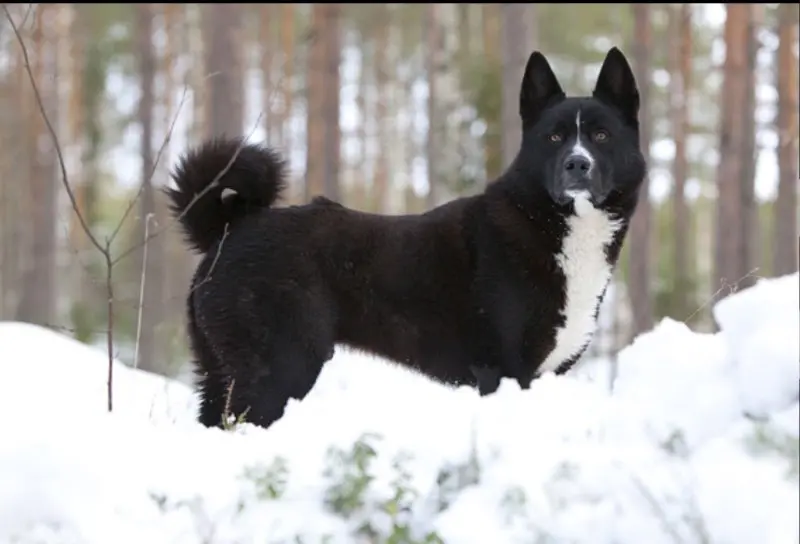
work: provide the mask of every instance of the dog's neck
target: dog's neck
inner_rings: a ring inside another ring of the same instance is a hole
[[[566,206],[556,204],[544,189],[544,185],[533,180],[523,180],[521,171],[511,168],[486,189],[485,196],[490,199],[498,199],[506,203],[507,207],[512,207],[528,221],[531,227],[545,234],[545,238],[560,245],[564,234],[575,222],[583,217],[590,221],[596,216],[603,215],[614,225],[613,233],[607,247],[609,261],[613,264],[617,262],[626,233],[636,205],[636,195],[624,198],[620,195],[613,195],[605,206],[596,208],[585,199],[579,199]]]

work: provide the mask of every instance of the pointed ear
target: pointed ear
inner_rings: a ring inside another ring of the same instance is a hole
[[[640,102],[639,94],[635,78],[630,66],[622,52],[614,46],[608,52],[601,68],[593,93],[593,97],[615,107],[625,116],[626,120],[634,124],[638,124],[638,114]]]
[[[530,56],[526,65],[520,92],[520,115],[523,122],[523,126],[535,122],[546,106],[566,98],[562,89],[546,58],[539,51],[534,51]]]

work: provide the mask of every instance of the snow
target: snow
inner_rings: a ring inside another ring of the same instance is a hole
[[[506,379],[497,394],[482,398],[470,389],[445,387],[365,355],[339,350],[306,400],[291,403],[284,418],[267,431],[243,423],[232,430],[205,429],[193,421],[197,404],[189,387],[115,363],[114,413],[106,413],[106,355],[58,333],[23,323],[0,322],[0,409],[5,416],[0,428],[0,543],[145,543],[383,542],[393,526],[408,524],[411,536],[391,542],[421,542],[434,531],[443,543],[470,544],[533,542],[574,543],[659,543],[789,544],[799,542],[800,508],[797,471],[800,381],[798,274],[761,282],[720,302],[713,310],[721,332],[699,335],[678,322],[666,319],[619,354],[618,378],[612,395],[601,376],[605,361],[592,359],[570,376],[545,375],[525,391]],[[329,447],[349,450],[366,433],[377,433],[364,504],[348,517],[330,511],[325,502],[337,483],[354,481],[339,474],[347,464],[331,465]],[[415,490],[392,520],[386,501],[397,492],[395,462],[401,452],[406,453],[407,488]],[[287,480],[263,474],[280,456],[288,468]],[[356,536],[357,528],[367,522],[385,538]]]

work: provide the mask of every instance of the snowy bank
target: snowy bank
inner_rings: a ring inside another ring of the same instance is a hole
[[[339,350],[306,400],[290,404],[285,417],[267,431],[244,424],[228,431],[202,428],[194,422],[195,399],[186,386],[115,364],[115,413],[105,413],[106,355],[54,332],[19,323],[0,323],[0,407],[6,415],[0,434],[0,542],[93,544],[438,542],[468,544],[532,542],[575,543],[797,543],[800,505],[798,494],[798,394],[800,382],[798,275],[758,282],[757,286],[725,299],[714,311],[722,332],[713,335],[692,333],[684,324],[666,320],[621,353],[615,394],[580,371],[568,377],[544,376],[526,392],[506,380],[497,394],[481,399],[473,390],[448,388],[366,356]]]

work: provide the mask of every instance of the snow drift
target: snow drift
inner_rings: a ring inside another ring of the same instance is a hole
[[[190,388],[115,363],[115,412],[105,413],[106,355],[51,331],[21,323],[0,323],[0,407],[5,417],[0,430],[0,542],[100,543],[433,542],[464,544],[543,542],[651,544],[685,542],[789,544],[798,542],[798,430],[800,378],[798,274],[770,280],[727,298],[713,309],[722,332],[698,335],[679,322],[665,320],[621,352],[615,392],[589,377],[602,361],[586,361],[583,370],[567,377],[545,376],[525,392],[506,380],[497,394],[481,399],[473,390],[448,388],[366,356],[339,350],[306,400],[291,403],[284,418],[267,431],[244,424],[227,431],[201,428],[194,420],[196,405]]]

